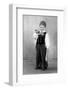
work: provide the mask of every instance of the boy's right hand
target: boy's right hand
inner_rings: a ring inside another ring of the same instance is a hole
[[[40,34],[40,31],[36,29],[35,28],[35,33],[38,34]]]

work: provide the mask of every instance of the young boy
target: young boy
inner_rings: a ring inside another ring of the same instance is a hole
[[[46,52],[49,47],[49,40],[48,33],[46,31],[46,22],[45,21],[41,21],[39,25],[39,30],[35,30],[35,34],[34,32],[33,36],[35,40],[36,50],[36,69],[40,69],[44,70],[47,69],[48,65],[47,61],[46,60]]]

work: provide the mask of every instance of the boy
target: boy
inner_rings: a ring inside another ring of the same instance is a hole
[[[35,30],[35,34],[34,32],[33,36],[35,40],[36,50],[36,69],[40,69],[45,70],[46,68],[47,70],[48,64],[46,60],[45,61],[46,55],[47,48],[49,48],[49,40],[48,33],[46,31],[46,22],[45,21],[41,21],[39,25],[39,30]]]

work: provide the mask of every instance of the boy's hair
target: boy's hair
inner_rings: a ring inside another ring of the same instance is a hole
[[[45,27],[46,27],[46,22],[45,21],[41,21],[39,25],[39,26],[42,25]]]

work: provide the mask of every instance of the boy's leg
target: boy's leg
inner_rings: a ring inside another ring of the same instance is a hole
[[[42,67],[42,61],[41,57],[41,53],[40,51],[39,60],[39,64],[40,70]]]
[[[45,45],[41,45],[40,51],[41,49],[41,53],[42,65],[42,69],[45,70],[45,55],[46,57]]]
[[[36,45],[36,68],[40,67],[39,66],[40,60],[40,46],[38,45]]]

